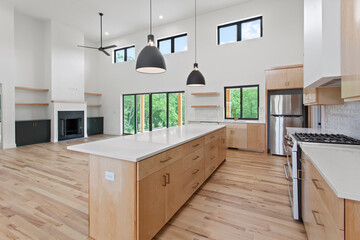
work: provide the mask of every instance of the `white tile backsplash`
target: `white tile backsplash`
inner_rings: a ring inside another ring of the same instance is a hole
[[[322,128],[347,135],[355,138],[360,139],[360,102],[354,102],[352,103],[346,103],[343,105],[334,105],[324,106],[322,109]]]

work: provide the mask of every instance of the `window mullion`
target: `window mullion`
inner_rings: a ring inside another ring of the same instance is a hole
[[[166,106],[166,110],[167,108],[166,112],[166,116],[167,120],[165,121],[167,122],[166,125],[168,129],[169,127],[169,93],[166,93],[166,99],[167,97]]]

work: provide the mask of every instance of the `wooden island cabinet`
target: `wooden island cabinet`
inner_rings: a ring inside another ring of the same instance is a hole
[[[360,202],[337,197],[334,192],[311,162],[309,158],[303,153],[302,162],[302,212],[302,216],[307,235],[309,240],[360,240]]]
[[[142,240],[148,240],[152,239],[189,198],[195,193],[225,159],[226,143],[226,131],[224,126],[205,126],[201,128],[212,128],[216,131],[209,131],[201,136],[151,156],[139,161],[129,161],[90,153],[89,176],[89,238],[98,240],[111,239]],[[72,150],[85,152],[85,150],[75,147],[68,148]],[[118,145],[111,141],[103,146]],[[153,134],[161,137],[161,131]],[[187,134],[177,133],[180,137]],[[174,130],[159,130],[165,132]],[[124,140],[118,141],[125,144]]]

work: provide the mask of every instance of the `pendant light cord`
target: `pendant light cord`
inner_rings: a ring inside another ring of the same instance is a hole
[[[152,34],[152,0],[150,0],[150,34]]]
[[[197,63],[197,3],[196,5],[197,0],[195,0],[195,63]]]
[[[101,46],[99,47],[102,47],[102,13],[100,13],[100,30],[101,42]]]

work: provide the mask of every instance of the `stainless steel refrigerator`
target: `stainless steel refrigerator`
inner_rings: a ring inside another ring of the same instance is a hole
[[[285,155],[283,145],[284,139],[284,135],[286,135],[286,127],[304,127],[303,103],[302,98],[302,94],[289,94],[287,95],[271,95],[270,98],[270,150],[271,154],[280,155]]]

